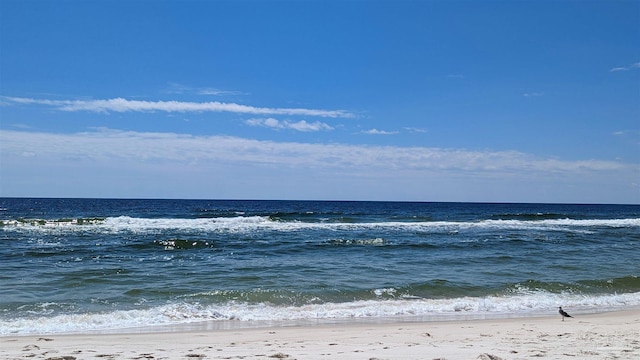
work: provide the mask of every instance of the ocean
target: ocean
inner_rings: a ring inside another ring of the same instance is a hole
[[[392,318],[403,321],[554,315],[559,305],[575,314],[640,307],[640,205],[593,205],[310,201],[71,199],[0,198],[0,335],[11,335],[116,331],[139,328],[150,329],[195,324],[230,327],[299,322],[381,321]]]

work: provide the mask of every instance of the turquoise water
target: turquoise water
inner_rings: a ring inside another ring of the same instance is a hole
[[[303,320],[472,315],[549,313],[560,305],[579,311],[640,307],[640,205],[588,205],[281,201],[46,199],[23,199],[1,198],[0,203],[0,335],[98,330],[211,321]]]

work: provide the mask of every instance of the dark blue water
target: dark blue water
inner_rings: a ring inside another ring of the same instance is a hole
[[[134,200],[86,199],[22,199],[0,198],[0,334],[93,330],[202,321],[233,321],[368,318],[396,316],[426,316],[442,314],[526,314],[552,312],[559,304],[586,311],[640,306],[640,205],[582,205],[280,201]]]

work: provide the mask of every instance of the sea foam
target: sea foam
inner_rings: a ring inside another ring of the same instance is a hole
[[[56,220],[34,219],[6,220],[0,222],[4,231],[83,232],[127,232],[140,233],[164,230],[214,231],[237,232],[268,231],[333,230],[382,229],[413,231],[441,231],[452,232],[471,229],[481,229],[494,230],[505,229],[574,231],[591,227],[608,227],[612,228],[633,227],[640,227],[640,218],[614,219],[589,219],[585,220],[567,219],[523,220],[443,221],[409,222],[388,221],[382,222],[314,222],[272,220],[267,216],[246,216],[188,219],[162,218],[140,218],[123,216],[100,219],[68,219]]]
[[[277,306],[265,303],[252,304],[232,301],[224,304],[209,304],[177,302],[145,309],[127,310],[118,310],[110,312],[73,314],[12,319],[0,322],[0,335],[14,335],[85,332],[89,331],[124,330],[132,328],[187,324],[206,321],[258,322],[299,321],[340,321],[375,318],[381,320],[400,317],[406,320],[426,321],[500,317],[519,317],[553,315],[559,305],[572,310],[574,314],[599,312],[640,307],[640,293],[598,295],[562,294],[531,290],[524,288],[516,294],[511,296],[466,297],[447,299],[400,298],[387,300],[366,300],[338,303],[313,303],[300,306]],[[396,293],[393,289],[379,289],[380,293]]]

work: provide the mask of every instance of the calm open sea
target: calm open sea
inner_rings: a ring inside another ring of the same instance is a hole
[[[576,313],[640,306],[640,205],[583,205],[369,202],[56,199],[0,198],[0,335],[88,331],[200,322],[313,321],[395,317],[429,319],[448,317],[524,316],[554,313],[559,305]]]

